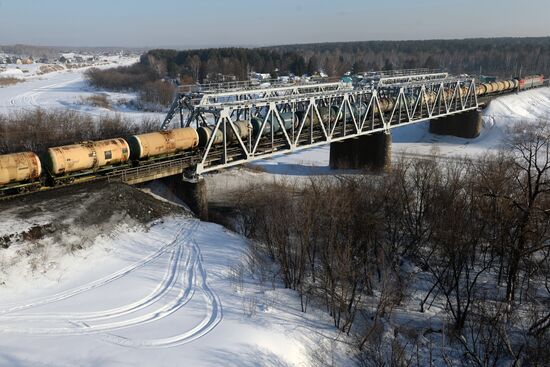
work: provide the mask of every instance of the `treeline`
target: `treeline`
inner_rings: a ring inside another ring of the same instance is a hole
[[[281,52],[296,52],[304,56],[305,60],[312,63],[325,70],[331,75],[339,75],[349,70],[360,71],[364,70],[405,69],[422,67],[443,69],[455,74],[463,73],[492,75],[504,77],[511,77],[519,75],[521,69],[522,75],[537,73],[550,74],[550,37],[538,38],[488,38],[453,40],[391,41],[378,41],[310,44],[279,46],[270,49]]]
[[[170,105],[173,100],[176,88],[173,84],[167,81],[161,80],[162,74],[154,70],[150,67],[141,63],[137,63],[130,66],[124,66],[108,69],[91,68],[85,72],[85,77],[92,86],[103,89],[118,91],[134,91],[138,92],[138,104],[144,109],[150,109],[155,110],[154,106],[157,105],[166,107]]]
[[[0,51],[9,54],[28,57],[29,56],[36,58],[43,57],[54,58],[58,57],[60,53],[81,52],[79,53],[98,54],[106,53],[113,54],[122,51],[136,53],[141,53],[146,50],[143,48],[136,48],[104,47],[70,47],[48,46],[41,46],[21,44],[15,44],[13,45],[0,45]]]
[[[276,184],[253,187],[241,193],[239,230],[252,239],[250,268],[253,273],[264,271],[272,260],[277,264],[275,275],[286,287],[298,291],[304,313],[312,303],[328,312],[335,326],[352,337],[359,366],[425,366],[433,360],[447,361],[447,365],[465,365],[488,366],[513,365],[546,366],[550,360],[550,216],[550,159],[547,153],[550,148],[550,128],[542,124],[538,126],[520,126],[515,130],[509,151],[478,161],[443,163],[432,160],[402,160],[385,176],[343,177],[311,180],[307,185]],[[434,306],[439,309],[434,319]]]
[[[249,72],[254,71],[276,75],[276,70],[283,72],[289,72],[299,75],[306,73],[312,73],[317,70],[316,65],[309,65],[303,55],[298,52],[281,50],[273,50],[258,48],[254,49],[240,48],[215,48],[184,51],[168,50],[151,50],[141,58],[141,63],[147,65],[162,75],[167,75],[174,78],[179,77],[185,80],[204,81],[210,74],[234,75],[239,80],[247,80]]]
[[[171,79],[183,84],[187,84],[233,80],[247,80],[250,72],[268,73],[274,77],[290,73],[299,76],[306,74],[311,75],[321,70],[333,77],[338,77],[349,71],[356,73],[367,71],[419,68],[442,69],[455,74],[480,74],[507,77],[539,73],[550,75],[550,37],[544,38],[507,38],[452,40],[402,41],[380,41],[294,45],[260,48],[217,48],[179,51],[164,49],[151,50],[142,55],[139,63],[131,66],[105,70],[93,69],[86,74],[90,83],[97,87],[115,90],[149,90],[146,96],[155,95],[153,99],[161,99],[160,83],[155,86],[150,83],[165,78]],[[170,102],[163,101],[164,106]]]
[[[118,115],[104,115],[96,117],[69,110],[48,110],[37,109],[7,114],[0,114],[0,154],[24,151],[32,151],[40,155],[44,154],[49,147],[71,144],[91,140],[98,140],[121,137],[127,137],[134,134],[156,130],[161,122],[148,119],[137,122],[128,120]]]
[[[201,82],[209,75],[216,73],[235,76],[241,80],[246,79],[249,71],[276,74],[276,70],[292,73],[296,75],[311,74],[318,70],[323,70],[331,76],[340,76],[349,71],[357,72],[379,70],[419,68],[443,69],[456,74],[464,73],[493,75],[507,77],[537,73],[550,74],[550,38],[511,38],[411,41],[380,41],[294,45],[250,49],[240,48],[227,48],[180,51],[172,50],[151,50],[142,57],[140,63],[153,69],[160,75]]]

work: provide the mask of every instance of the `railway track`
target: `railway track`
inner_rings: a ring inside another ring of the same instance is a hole
[[[78,178],[71,182],[62,183],[52,186],[42,186],[37,190],[0,195],[0,202],[15,199],[42,192],[49,192],[87,183],[100,182],[111,182],[116,181],[130,183],[137,181],[144,182],[150,179],[139,180],[144,177],[154,177],[150,180],[177,174],[182,174],[187,170],[202,161],[202,150],[179,153],[172,157],[167,157],[158,162],[145,162],[133,167],[114,167],[101,175],[93,173]],[[288,152],[288,144],[284,136],[279,135],[272,139],[265,139],[258,146],[256,152],[257,159],[262,159],[262,156]],[[298,142],[299,147],[315,143],[329,143],[321,130],[317,127],[312,133],[306,126]],[[226,163],[241,160],[243,164],[248,162],[247,158],[243,153],[241,147],[236,143],[227,146]],[[214,166],[224,162],[224,147],[214,147],[208,155],[208,159],[204,162],[205,166]],[[355,128],[352,122],[348,122],[345,127],[341,124],[335,131],[334,138],[344,137]],[[373,127],[381,126],[381,120],[374,120]],[[244,144],[252,144],[249,140]],[[426,115],[421,117],[430,117]]]
[[[170,157],[166,157],[159,161],[141,163],[132,167],[115,167],[99,175],[93,172],[68,182],[51,186],[42,185],[36,190],[0,194],[0,202],[43,192],[49,192],[85,183],[120,181],[128,183],[143,182],[176,174],[182,174],[186,171],[202,161],[203,155],[202,149],[180,153]],[[223,147],[212,147],[204,164],[205,167],[216,166],[226,163],[242,161],[242,165],[251,160],[243,153],[241,147],[236,143],[227,146],[225,153]],[[283,154],[291,151],[284,136],[279,135],[271,139],[265,139],[257,146],[254,159],[263,159],[277,153]],[[309,127],[304,127],[297,145],[302,147],[309,145],[323,143],[330,143],[318,127],[312,133]],[[353,122],[348,122],[344,125],[340,123],[331,138],[344,138],[355,129]],[[479,97],[480,106],[485,106],[491,99],[511,93],[499,92],[487,96]],[[429,155],[404,153],[399,155],[411,158],[425,159],[434,157]],[[373,121],[369,119],[367,123],[370,129],[382,127],[382,121],[378,118]],[[414,117],[418,120],[429,118],[428,112],[422,112]],[[455,161],[462,159],[449,157],[435,157],[435,158]],[[251,146],[252,142],[247,139],[244,144]],[[391,127],[396,127],[401,123],[394,123]],[[293,134],[288,132],[289,137],[293,138]]]

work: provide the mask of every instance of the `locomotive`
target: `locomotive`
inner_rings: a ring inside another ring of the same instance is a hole
[[[176,155],[180,153],[204,148],[212,136],[214,128],[210,126],[204,126],[197,129],[189,127],[131,136],[127,139],[120,138],[88,142],[49,148],[43,160],[33,152],[24,152],[0,155],[0,196],[15,193],[38,190],[43,187],[48,187],[66,184],[91,176],[96,177],[116,169],[126,168],[155,161]],[[516,90],[520,91],[542,86],[544,82],[543,74],[518,79],[514,79],[480,84],[476,85],[476,95],[481,96],[495,94]],[[262,135],[280,132],[283,128],[288,131],[293,125],[297,126],[304,116],[305,111],[280,112],[282,124],[273,116],[268,119]],[[238,136],[243,139],[260,134],[263,119],[258,116],[245,121],[234,122]],[[378,106],[373,107],[375,113],[390,111],[394,108],[396,101],[391,98],[382,97]],[[339,110],[336,106],[318,108],[323,120],[329,116],[336,116]],[[367,104],[352,105],[352,113],[367,113]],[[218,130],[212,144],[223,144],[223,132]],[[227,132],[228,142],[237,141],[237,135],[230,128]],[[426,102],[433,103],[437,97],[433,91],[426,94]],[[454,92],[447,89],[445,98],[451,98]],[[312,124],[318,123],[318,117],[314,114]],[[464,95],[469,91],[463,87],[460,92]],[[306,122],[310,124],[310,116],[306,116]],[[412,97],[409,102],[412,106],[414,102]]]

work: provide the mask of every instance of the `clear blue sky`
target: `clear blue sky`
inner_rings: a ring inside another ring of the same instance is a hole
[[[154,47],[175,46],[266,45],[334,41],[490,37],[499,36],[550,36],[550,0],[291,0],[0,0],[0,44],[21,43],[43,45]]]

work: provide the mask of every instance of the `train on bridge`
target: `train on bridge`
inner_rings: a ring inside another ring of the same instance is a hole
[[[293,112],[281,112],[278,119],[273,114],[266,116],[257,115],[245,120],[234,121],[234,129],[228,129],[227,134],[206,124],[197,128],[187,127],[132,136],[126,139],[122,138],[86,142],[70,145],[49,148],[46,154],[42,157],[33,152],[24,152],[0,155],[0,196],[6,196],[28,192],[100,178],[108,175],[114,171],[127,169],[175,159],[187,155],[200,157],[201,152],[209,145],[217,145],[235,142],[260,135],[270,135],[296,127],[304,120],[313,126],[317,123],[318,116],[305,111],[297,110]],[[333,105],[319,107],[319,116],[323,119],[338,121],[351,118],[353,114],[365,115],[372,111],[384,113],[393,109],[398,102],[390,96],[380,98],[380,103],[376,105],[367,105],[364,101],[350,105],[351,110],[346,114]],[[542,86],[545,80],[542,74],[518,79],[514,79],[475,85],[475,96],[487,96],[520,91]],[[426,103],[434,103],[438,97],[432,90],[422,97]],[[444,91],[446,98],[453,98],[454,91],[450,89]],[[468,95],[468,87],[459,87],[460,95]],[[407,103],[414,104],[416,100],[412,97]]]

